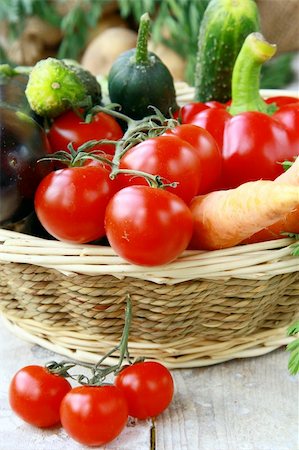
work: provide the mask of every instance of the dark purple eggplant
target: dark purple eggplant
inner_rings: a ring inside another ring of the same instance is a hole
[[[30,107],[25,92],[29,77],[27,74],[21,74],[6,76],[1,73],[1,65],[0,68],[0,106],[4,106],[10,109],[18,110],[30,116],[43,127],[44,119],[36,114]]]
[[[52,165],[47,161],[38,161],[42,158],[46,156],[49,150],[49,146],[46,134],[42,127],[28,115],[11,107],[2,105],[0,108],[0,225],[3,226],[16,222],[24,218],[34,211],[34,195],[37,187],[42,178],[52,170]]]
[[[31,113],[29,105],[26,96],[24,95],[26,87],[28,80],[28,75],[22,74],[9,77],[7,76],[0,76],[0,101],[1,105],[5,104],[12,108],[16,109],[29,114]]]
[[[39,123],[39,118],[31,110],[25,94],[28,78],[28,74],[13,74],[6,77],[5,70],[0,72],[0,226],[5,227],[25,221],[34,214],[34,196],[36,188],[43,177],[53,168],[49,162],[37,162],[42,158],[46,156],[49,149],[46,133]]]

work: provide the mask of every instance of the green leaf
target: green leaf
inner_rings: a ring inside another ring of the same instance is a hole
[[[190,85],[194,85],[194,77],[198,32],[204,12],[210,0],[116,0],[121,16],[127,19],[131,25],[133,20],[137,29],[141,14],[148,12],[153,20],[152,37],[155,43],[162,43],[180,55],[186,62],[186,68],[185,79]],[[109,4],[113,0],[77,0],[63,18],[57,11],[57,6],[66,4],[69,0],[8,0],[0,0],[0,19],[8,23],[9,38],[13,39],[18,38],[24,28],[26,19],[32,15],[36,15],[56,27],[60,28],[63,33],[62,41],[57,54],[57,58],[67,58],[78,59],[85,47],[89,31],[96,25],[105,5]],[[262,67],[261,88],[282,88],[294,78],[292,63],[295,53],[290,52],[278,56]],[[167,26],[169,35],[166,40],[164,31]],[[5,56],[0,58],[5,62]]]
[[[291,354],[290,358],[289,359],[288,368],[291,375],[295,375],[298,373],[299,369],[299,351],[298,351],[295,353]]]
[[[299,256],[299,239],[299,234],[293,233],[282,233],[282,234],[291,238],[295,238],[296,241],[298,241],[293,244],[290,246],[291,250],[291,254],[294,256]]]
[[[138,25],[141,15],[147,12],[151,15],[155,13],[156,9],[163,3],[162,0],[118,0],[118,4],[120,11],[122,17],[126,18],[132,15],[134,20]]]
[[[284,161],[282,164],[284,171],[286,171],[292,166],[293,162],[291,161]]]
[[[295,256],[299,256],[299,243],[295,244],[292,246],[292,255]]]
[[[287,345],[287,349],[290,353],[290,355],[288,363],[288,369],[291,375],[296,375],[299,371],[299,339],[297,339],[297,340]]]
[[[287,330],[287,334],[288,336],[292,336],[298,333],[299,333],[299,321],[296,322],[290,326],[289,326]]]
[[[5,52],[1,45],[0,46],[0,62],[1,66],[3,64],[10,64],[10,62],[7,57]]]
[[[277,56],[273,58],[262,66],[261,73],[260,87],[267,89],[278,89],[283,87],[289,83],[293,81],[295,75],[293,70],[292,65],[293,60],[296,53],[294,52],[289,52]]]
[[[290,352],[290,355],[288,365],[288,369],[291,375],[296,375],[299,371],[299,338],[297,338],[297,339],[287,345],[286,350]],[[296,322],[287,328],[287,335],[289,336],[293,336],[299,333],[299,321]]]

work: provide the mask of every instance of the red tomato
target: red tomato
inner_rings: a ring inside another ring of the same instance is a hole
[[[93,446],[101,446],[111,441],[119,435],[127,423],[128,415],[128,406],[123,392],[115,386],[107,385],[101,386],[81,386],[73,388],[64,398],[61,404],[60,413],[62,426],[73,439],[84,445]]]
[[[186,104],[180,108],[179,113],[178,115],[183,124],[190,123],[192,122],[193,117],[202,111],[211,108],[224,108],[227,106],[226,105],[216,101],[210,101],[205,103],[199,102],[191,102]]]
[[[192,123],[207,130],[214,138],[218,144],[220,151],[223,146],[223,137],[225,126],[231,117],[228,111],[224,108],[217,108],[209,108],[197,114],[191,118],[190,123]]]
[[[189,142],[198,152],[200,157],[202,170],[201,171],[201,180],[198,194],[203,194],[212,190],[216,185],[220,179],[222,163],[222,156],[219,148],[215,140],[207,130],[192,124],[184,124],[166,131],[166,135],[174,135],[185,141]]]
[[[118,140],[124,135],[121,128],[115,119],[107,114],[101,112],[95,115],[91,123],[85,123],[83,119],[78,116],[74,111],[71,110],[64,113],[55,119],[49,131],[48,136],[52,153],[61,150],[68,151],[67,146],[71,141],[75,149],[84,143],[90,140],[99,140],[103,139]],[[111,144],[103,144],[91,149],[90,151],[97,149],[109,154],[114,154],[115,146]]]
[[[180,108],[178,115],[178,116],[183,124],[189,123],[195,115],[204,110],[209,108],[209,106],[204,103],[198,102],[190,102]]]
[[[130,366],[125,367],[115,378],[115,385],[122,390],[127,400],[129,415],[139,419],[144,419],[158,416],[168,407],[172,400],[174,392],[174,385],[172,376],[168,369],[160,363],[156,362],[145,361],[145,362],[136,363]]]
[[[104,224],[105,209],[110,199],[118,189],[118,184],[109,179],[109,172],[100,164],[98,165],[86,165],[82,167],[76,167],[61,169],[53,172],[44,178],[38,187],[35,196],[35,209],[38,217],[42,225],[51,235],[60,240],[75,243],[86,243],[100,238],[105,235]]]
[[[165,189],[181,197],[188,205],[192,199],[198,192],[201,180],[201,170],[202,172],[200,157],[197,151],[187,142],[182,140],[175,136],[166,136],[164,135],[144,141],[133,147],[121,158],[120,169],[139,170],[150,174],[162,176],[166,183],[177,182],[177,187],[168,187]],[[148,183],[144,178],[130,175],[121,175],[120,179],[123,186],[134,185],[147,185]]]
[[[166,264],[180,255],[187,247],[191,238],[193,228],[193,224],[191,212],[182,199],[166,190],[144,186],[133,186],[122,189],[116,193],[109,203],[106,210],[105,223],[106,232],[109,243],[118,255],[132,263],[149,266]]]
[[[59,411],[61,402],[64,397],[71,389],[71,385],[65,378],[51,373],[45,367],[34,365],[21,368],[14,376],[10,384],[9,391],[9,400],[12,410],[25,421],[37,427],[45,428],[53,426],[60,423],[60,415]]]

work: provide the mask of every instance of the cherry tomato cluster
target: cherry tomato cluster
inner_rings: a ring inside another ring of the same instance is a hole
[[[221,172],[221,154],[213,137],[204,129],[191,124],[173,126],[157,136],[149,137],[126,150],[120,157],[117,170],[113,161],[116,143],[121,141],[123,133],[116,119],[103,112],[98,112],[90,122],[85,122],[72,110],[54,120],[48,134],[52,152],[60,151],[71,152],[69,145],[71,143],[73,152],[80,152],[80,148],[87,142],[98,141],[98,145],[88,147],[88,155],[102,155],[99,159],[88,158],[68,166],[60,164],[60,168],[52,172],[42,180],[35,194],[35,209],[40,222],[50,235],[62,241],[81,244],[98,241],[105,237],[119,256],[132,263],[149,266],[165,264],[175,259],[187,248],[192,236],[193,228],[193,220],[189,205],[194,196],[210,191],[218,183]]]
[[[21,418],[31,425],[42,428],[48,428],[61,424],[70,437],[82,444],[91,446],[102,445],[116,438],[126,426],[129,416],[138,419],[154,418],[161,414],[169,405],[173,397],[174,385],[171,374],[165,366],[157,362],[147,361],[141,361],[125,367],[115,376],[114,384],[72,386],[67,379],[50,371],[45,367],[34,365],[24,367],[15,374],[10,384],[9,393],[9,399],[12,410]]]
[[[131,362],[128,346],[129,330],[132,319],[132,310],[131,299],[128,294],[125,315],[125,322],[120,342],[94,365],[81,365],[88,368],[91,373],[90,377],[80,374],[72,375],[71,370],[79,365],[70,361],[63,361],[59,363],[51,361],[44,367],[37,365],[32,365],[24,367],[17,372],[12,379],[9,389],[9,400],[12,410],[25,421],[34,426],[42,428],[47,428],[61,424],[70,437],[84,445],[93,446],[103,445],[117,437],[125,427],[129,416],[140,420],[157,417],[168,407],[172,400],[174,393],[174,383],[170,371],[161,363],[154,361],[145,361],[141,359]],[[109,367],[104,366],[104,361],[116,351],[118,352],[117,364]],[[109,374],[114,374],[114,382],[109,384],[106,380]],[[66,378],[70,378],[80,385],[73,387]],[[128,363],[124,364],[125,358]]]

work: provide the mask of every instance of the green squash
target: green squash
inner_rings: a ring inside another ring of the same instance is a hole
[[[154,110],[148,106],[153,106],[160,110],[168,118],[178,107],[176,101],[176,96],[173,78],[169,70],[166,66],[156,54],[148,51],[147,47],[150,23],[149,15],[146,13],[141,17],[136,48],[127,51],[121,54],[115,61],[112,66],[108,76],[108,91],[111,102],[121,105],[121,112],[133,119],[141,119],[154,113]]]

